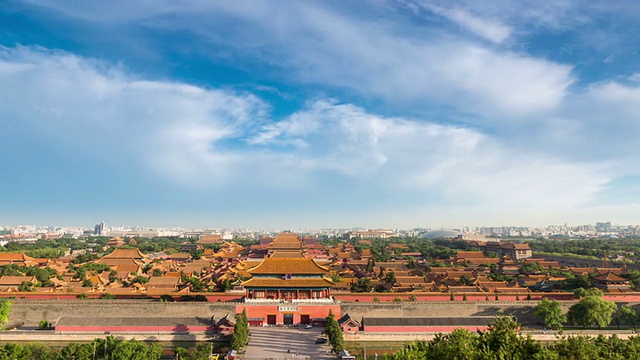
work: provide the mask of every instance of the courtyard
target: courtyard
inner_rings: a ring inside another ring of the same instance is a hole
[[[324,336],[321,334],[325,327],[316,327],[309,329],[302,327],[250,327],[251,336],[248,345],[240,358],[247,360],[260,360],[271,359],[275,360],[292,359],[336,359],[336,355],[330,352],[330,346],[326,344],[316,344],[317,339]]]

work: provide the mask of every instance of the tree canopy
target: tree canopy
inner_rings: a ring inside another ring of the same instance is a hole
[[[342,330],[339,325],[332,311],[330,311],[327,319],[325,331],[327,335],[329,343],[330,343],[334,351],[338,352],[345,349],[345,345]]]
[[[570,308],[567,316],[570,323],[577,326],[589,327],[596,326],[599,328],[607,326],[611,323],[613,315],[616,311],[617,307],[615,303],[610,301],[604,300],[601,296],[595,295],[587,295],[579,302]]]
[[[6,324],[7,324],[10,311],[11,307],[11,303],[9,300],[3,299],[4,300],[0,300],[0,329],[3,329]]]
[[[544,298],[537,305],[534,310],[534,316],[540,321],[547,327],[553,329],[562,329],[563,324],[568,320],[561,308],[561,304],[555,300],[551,300]]]
[[[562,337],[550,345],[545,346],[519,333],[519,325],[513,318],[501,316],[496,318],[494,322],[487,331],[474,333],[464,329],[459,329],[447,334],[437,334],[431,341],[418,341],[407,345],[390,358],[397,360],[527,360],[617,360],[637,359],[640,354],[640,336],[633,336],[626,340],[622,340],[615,335],[608,337],[601,335],[595,338],[580,336]]]

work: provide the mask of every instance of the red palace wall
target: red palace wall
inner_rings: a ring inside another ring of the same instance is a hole
[[[606,293],[603,295],[603,299],[608,301],[621,302],[640,302],[640,294],[636,293],[628,294],[610,294]]]
[[[293,323],[296,324],[301,323],[301,315],[308,315],[310,319],[319,318],[325,318],[329,315],[329,311],[332,311],[337,320],[341,317],[340,305],[316,305],[283,303],[278,305],[253,305],[244,304],[236,305],[236,313],[240,314],[245,308],[249,319],[259,318],[263,319],[263,324],[267,325],[267,315],[276,315],[276,324],[284,324],[284,314],[293,314]]]
[[[413,296],[418,301],[434,301],[438,302],[447,301],[451,301],[449,293],[353,293],[345,294],[333,294],[335,300],[353,302],[372,302],[376,301],[383,302],[395,302],[398,298],[404,301],[411,301]],[[496,300],[496,293],[466,293],[466,301],[518,301],[527,300],[527,294],[518,294],[498,293],[498,300]],[[544,298],[559,300],[575,300],[573,293],[539,293],[534,292],[530,293],[532,301],[538,301]],[[628,294],[604,295],[605,299],[613,301],[626,302],[631,302],[640,301],[640,294],[636,293]],[[454,301],[465,301],[463,293],[454,293]]]
[[[365,326],[363,331],[366,335],[366,333],[418,333],[433,332],[435,333],[440,332],[445,333],[449,333],[456,329],[465,329],[472,332],[478,331],[487,331],[489,326]]]
[[[144,332],[155,333],[160,332],[164,333],[187,332],[214,332],[214,328],[211,326],[74,326],[71,325],[67,326],[55,326],[55,332],[97,332],[101,333],[110,332]]]

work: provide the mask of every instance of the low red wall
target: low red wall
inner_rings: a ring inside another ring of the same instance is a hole
[[[417,301],[431,301],[435,302],[452,301],[450,293],[353,293],[347,294],[337,294],[333,295],[336,300],[352,302],[372,302],[376,301],[383,302],[395,302],[398,298],[404,301],[412,301],[412,296]],[[527,300],[527,293],[522,294],[508,293],[497,293],[498,299],[496,300],[496,293],[466,293],[466,301],[519,301]],[[573,293],[541,293],[531,292],[530,299],[536,301],[546,298],[556,300],[575,300]],[[632,293],[627,295],[605,295],[605,299],[610,296],[616,298],[611,301],[628,302],[640,302],[640,293]],[[454,293],[454,301],[464,301],[465,293]]]
[[[472,332],[479,331],[488,331],[488,326],[366,326],[365,324],[363,332],[365,333],[424,333],[428,332],[439,333],[449,333],[457,329],[464,329],[468,330]]]
[[[617,302],[640,302],[640,294],[636,293],[630,294],[615,294],[605,293],[603,296],[604,300],[612,301]]]
[[[55,332],[102,332],[100,333],[109,332],[161,332],[165,333],[184,332],[214,332],[214,328],[211,326],[70,326],[72,325],[66,326],[55,326]]]
[[[13,292],[9,293],[0,293],[0,298],[36,299],[43,300],[62,299],[76,299],[78,294],[76,293],[50,293]],[[194,297],[198,295],[204,295],[207,299],[208,302],[226,302],[241,301],[244,295],[240,294],[214,293],[189,293],[185,294],[166,294],[171,296],[178,302],[181,296],[189,296]],[[115,299],[160,299],[161,295],[149,295],[142,293],[138,294],[121,294],[115,295]],[[105,293],[85,293],[87,299],[99,299],[103,297]]]

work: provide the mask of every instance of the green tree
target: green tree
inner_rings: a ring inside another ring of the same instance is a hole
[[[448,334],[437,334],[434,339],[428,342],[424,348],[425,359],[475,359],[478,353],[479,339],[477,335],[464,329],[457,329]]]
[[[8,322],[8,318],[11,308],[12,303],[8,300],[0,300],[0,329],[4,329],[4,327],[7,323]]]
[[[248,328],[248,320],[245,308],[242,313],[236,315],[236,321],[231,341],[231,347],[236,350],[240,350],[243,346],[244,347],[248,340],[249,329]]]
[[[573,336],[571,337],[564,337],[550,346],[561,359],[576,360],[594,360],[603,359],[599,356],[599,352],[592,338],[585,336]]]
[[[534,316],[540,321],[547,327],[553,329],[562,329],[563,324],[567,321],[567,317],[563,312],[561,308],[561,304],[555,300],[551,300],[544,298],[537,305],[534,310]]]
[[[205,344],[201,344],[197,345],[195,350],[191,353],[188,359],[189,360],[209,360],[210,358],[209,354],[210,355],[212,351],[212,344],[210,343],[206,344],[205,342]]]
[[[34,285],[30,282],[24,281],[18,286],[18,291],[23,292],[29,292],[34,291],[33,286]]]
[[[162,347],[155,343],[148,345],[138,340],[132,339],[133,340],[117,342],[111,353],[110,359],[145,360],[156,360],[162,358]]]
[[[92,358],[93,352],[93,345],[88,343],[85,344],[71,343],[63,347],[57,355],[59,359],[84,359],[88,360]]]
[[[580,288],[588,289],[593,287],[593,283],[588,277],[581,275],[577,275],[577,276],[563,280],[558,284],[561,289],[570,290]]]
[[[155,277],[160,277],[164,275],[162,271],[163,270],[161,270],[157,268],[155,268],[154,270],[153,268],[152,276]]]
[[[386,284],[393,285],[396,283],[396,279],[395,272],[391,270],[392,271],[387,272],[384,278],[384,281]]]
[[[573,290],[573,294],[575,299],[581,299],[586,296],[586,291],[584,288],[580,287]]]
[[[137,275],[130,281],[133,283],[145,284],[149,282],[149,278],[145,276],[141,275]]]
[[[609,325],[611,323],[613,314],[616,312],[617,308],[615,303],[602,299],[602,297],[595,295],[587,295],[579,302],[570,308],[568,314],[568,319],[572,324],[585,327],[592,326],[596,326],[599,328]]]
[[[105,293],[99,298],[104,299],[115,299],[116,297],[116,296],[110,293]]]
[[[174,350],[176,357],[174,358],[183,360],[191,358],[190,357],[189,354],[189,352],[186,348],[180,347],[176,347]]]
[[[368,273],[372,273],[374,270],[375,265],[375,261],[371,258],[370,258],[367,263],[365,270]]]
[[[339,325],[331,309],[327,318],[325,331],[327,335],[329,343],[330,343],[334,351],[338,352],[344,349],[345,345],[342,330]]]
[[[482,332],[479,337],[481,353],[485,353],[485,358],[498,359],[531,359],[540,351],[541,345],[529,336],[524,337],[519,333],[520,325],[513,317],[508,316],[498,315],[493,321],[486,332]],[[486,354],[491,354],[493,357],[486,357]]]
[[[41,320],[39,323],[38,328],[41,329],[47,329],[51,328],[51,323],[46,320]]]
[[[619,317],[622,323],[629,325],[633,325],[632,326],[634,330],[636,329],[636,325],[638,321],[638,313],[628,305],[622,305],[618,310]]]
[[[109,272],[109,278],[108,278],[110,283],[114,283],[118,280],[117,275],[118,275],[117,271],[113,270]]]
[[[351,284],[351,291],[354,292],[371,292],[373,288],[373,286],[370,278],[366,277],[363,277]]]
[[[460,276],[459,281],[462,285],[464,285],[469,286],[473,284],[473,283],[468,275],[464,274]]]
[[[224,281],[219,284],[218,285],[218,289],[219,287],[220,291],[224,292],[232,289],[233,286],[231,280],[229,279],[225,279]]]
[[[545,270],[543,266],[537,263],[533,262],[529,262],[522,265],[519,270],[521,274],[538,274],[544,271]]]
[[[24,345],[19,344],[15,344],[9,343],[0,348],[0,359],[4,359],[11,360],[15,359],[19,360],[24,359],[31,359],[31,352],[29,348]]]

